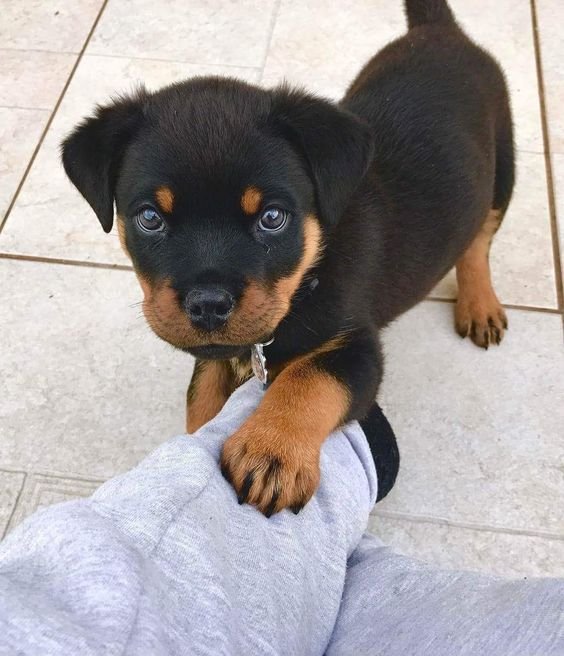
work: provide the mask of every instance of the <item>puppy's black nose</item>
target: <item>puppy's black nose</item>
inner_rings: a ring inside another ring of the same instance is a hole
[[[217,288],[196,288],[187,295],[185,302],[185,309],[192,323],[197,327],[204,330],[212,331],[224,325],[233,309],[234,305],[234,300],[232,295],[225,290]]]

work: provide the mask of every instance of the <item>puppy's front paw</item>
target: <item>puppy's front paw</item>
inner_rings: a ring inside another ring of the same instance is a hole
[[[307,440],[307,436],[284,435],[284,429],[272,423],[267,426],[256,425],[251,417],[236,433],[225,442],[221,459],[222,471],[226,479],[231,482],[238,495],[239,504],[246,502],[255,506],[268,517],[285,508],[290,508],[296,515],[313,495],[319,484],[319,447]]]

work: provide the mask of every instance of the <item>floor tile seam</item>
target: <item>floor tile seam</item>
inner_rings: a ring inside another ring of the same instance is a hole
[[[515,528],[516,527],[494,525],[485,523],[467,522],[449,519],[442,517],[430,515],[422,515],[414,513],[408,513],[392,511],[386,511],[375,509],[370,515],[374,517],[381,517],[387,519],[403,520],[414,523],[429,524],[440,526],[445,526],[469,530],[527,537],[533,537],[556,541],[564,541],[564,534],[556,533],[547,531]]]

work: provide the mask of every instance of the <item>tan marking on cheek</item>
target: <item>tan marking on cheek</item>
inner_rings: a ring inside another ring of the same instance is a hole
[[[183,347],[190,345],[196,345],[201,343],[196,332],[188,321],[185,313],[180,306],[176,292],[172,289],[168,280],[160,281],[156,284],[152,284],[138,276],[140,283],[145,294],[145,300],[143,304],[143,310],[148,323],[157,335],[175,345]]]
[[[321,228],[317,219],[314,215],[308,215],[305,220],[304,225],[304,250],[301,261],[296,269],[290,276],[280,279],[275,286],[275,292],[281,303],[288,311],[293,295],[299,286],[306,272],[316,264],[321,254],[322,249]]]
[[[136,275],[144,295],[145,300],[148,301],[152,298],[152,289],[150,283],[140,274],[136,272]]]
[[[269,303],[269,295],[267,289],[258,283],[252,281],[249,282],[239,303],[238,311],[247,319],[251,321],[260,317],[264,312]]]
[[[260,190],[254,186],[250,186],[245,189],[241,198],[241,208],[246,215],[254,215],[259,211],[262,201],[262,194]]]
[[[163,318],[170,319],[182,314],[181,311],[176,293],[169,284],[167,280],[165,282],[155,286],[151,290],[151,296],[154,300],[154,303],[160,312]]]
[[[254,343],[267,336],[272,332],[284,313],[284,308],[279,308],[276,296],[263,285],[252,280],[247,285],[244,292],[235,309],[228,323],[227,330],[238,343]]]
[[[174,206],[174,195],[172,191],[169,187],[163,185],[156,190],[155,195],[157,202],[160,208],[165,212],[169,214],[172,213]]]

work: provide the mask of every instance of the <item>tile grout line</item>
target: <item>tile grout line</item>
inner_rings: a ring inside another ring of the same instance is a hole
[[[45,54],[68,55],[78,55],[80,51],[56,51],[47,49],[35,48],[27,48],[7,47],[3,46],[5,47],[0,47],[0,52],[15,52],[13,53],[21,52],[19,53],[32,52]]]
[[[79,65],[96,28],[109,0],[104,0],[72,68],[54,107],[28,163],[21,178],[14,194],[3,218],[0,219],[0,235],[5,226],[33,165],[50,127]]]
[[[15,474],[20,474],[25,476],[27,472],[23,469],[12,469],[8,467],[4,467],[0,466],[0,473]]]
[[[420,515],[413,515],[409,513],[390,511],[376,510],[371,511],[371,516],[413,522],[411,523],[430,524],[483,532],[488,532],[526,537],[534,537],[556,541],[564,541],[564,534],[541,531],[520,529],[468,522],[460,522],[439,517]]]
[[[92,57],[114,59],[128,59],[142,61],[153,61],[167,63],[173,63],[184,64],[194,66],[206,66],[247,69],[257,71],[261,71],[263,65],[234,64],[222,62],[199,62],[175,58],[145,57],[113,53],[109,54],[94,52],[89,52],[87,56]],[[43,50],[27,48],[26,49],[0,48],[0,52],[33,52],[47,54],[73,55],[78,56],[79,52]]]
[[[261,83],[264,75],[264,71],[267,61],[277,20],[279,13],[282,0],[275,0],[273,11],[270,21],[269,27],[269,31],[265,48],[265,52],[262,63],[260,67],[260,71],[259,84]]]
[[[13,105],[4,105],[0,104],[0,109],[7,109],[14,110],[29,111],[42,112],[48,114],[52,109],[48,107],[33,107]]]
[[[261,71],[261,66],[242,65],[236,64],[212,62],[214,63],[201,62],[197,62],[185,60],[180,60],[176,58],[172,59],[166,58],[145,57],[117,54],[107,54],[92,52],[88,52],[87,57],[103,58],[110,59],[119,59],[139,61],[151,61],[165,63],[173,63],[191,66],[205,66],[221,68],[229,68],[246,69],[254,71]]]
[[[59,472],[54,472],[50,470],[39,467],[38,469],[33,468],[29,471],[9,468],[10,467],[0,467],[0,473],[16,474],[20,474],[25,476],[29,475],[31,477],[37,475],[52,479],[56,479],[64,481],[101,485],[109,480],[109,478],[93,478],[86,475],[72,473],[68,474]]]
[[[12,509],[6,523],[6,526],[1,535],[0,540],[4,539],[6,535],[14,517],[21,498],[22,496],[26,481],[27,481],[27,472],[23,472],[23,477],[21,485],[17,495]]]
[[[522,154],[529,155],[529,154],[533,155],[537,155],[544,156],[544,148],[540,150],[522,149],[517,149],[516,147],[515,152],[518,156]]]
[[[536,6],[536,0],[530,0],[530,6],[532,23],[538,91],[543,139],[547,185],[547,193],[551,226],[551,235],[553,251],[555,282],[559,309],[564,311],[564,289],[561,265],[561,259],[554,186],[554,180],[552,168],[552,162],[545,91],[544,77],[542,63],[542,56]]]
[[[8,253],[0,252],[0,260],[6,260],[30,262],[51,264],[110,270],[129,271],[135,271],[132,265],[107,262],[99,262],[66,258],[12,253]],[[514,310],[536,312],[560,316],[563,312],[556,308],[548,308],[515,304],[502,303],[503,307]],[[424,301],[452,304],[456,302],[456,299],[427,296]]]
[[[37,256],[21,254],[0,253],[0,260],[13,260],[20,261],[62,265],[112,270],[132,271],[134,270],[131,265],[115,263],[98,262],[70,259],[53,257]]]
[[[555,308],[548,308],[536,306],[505,303],[500,303],[504,308],[517,310],[530,311],[558,315],[562,315],[562,310]],[[431,296],[428,296],[423,300],[428,301],[442,303],[448,303],[452,304],[456,303],[456,299]]]

